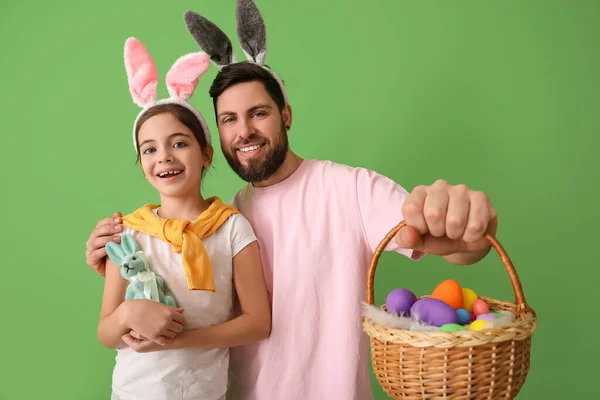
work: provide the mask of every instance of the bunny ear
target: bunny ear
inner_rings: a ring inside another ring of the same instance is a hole
[[[264,65],[267,50],[266,31],[264,21],[254,1],[252,0],[237,0],[236,14],[237,22],[237,31],[238,39],[242,47],[247,58],[260,65]]]
[[[148,104],[156,100],[156,92],[158,77],[156,66],[151,56],[143,44],[137,38],[130,38],[126,41],[124,51],[125,65],[128,78],[129,88],[134,101],[137,105],[143,108]]]
[[[120,266],[122,262],[124,257],[125,257],[125,253],[121,247],[117,244],[113,242],[108,242],[106,245],[106,250],[107,254],[111,261]]]
[[[206,72],[210,66],[210,59],[205,53],[199,52],[185,55],[179,58],[173,65],[167,74],[166,79],[167,87],[170,95],[174,97],[179,97],[185,100],[189,99],[192,95],[198,82],[198,78]]]
[[[201,49],[208,54],[212,62],[220,69],[227,65],[237,62],[231,41],[223,31],[213,23],[207,19],[192,11],[188,10],[184,15],[185,22],[188,30]]]
[[[135,254],[139,249],[139,247],[135,239],[131,235],[127,234],[123,234],[121,238],[122,243],[122,247],[125,252],[125,255],[130,254]]]

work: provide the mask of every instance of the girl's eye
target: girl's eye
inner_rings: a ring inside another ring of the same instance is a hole
[[[183,142],[177,142],[172,146],[175,148],[182,148],[187,147],[187,144]]]

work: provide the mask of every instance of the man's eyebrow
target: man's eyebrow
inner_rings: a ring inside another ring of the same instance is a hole
[[[245,112],[250,113],[257,110],[258,109],[270,109],[274,108],[271,105],[267,104],[259,104],[250,108]],[[236,115],[236,113],[232,111],[224,110],[226,111],[223,111],[218,114],[218,118],[220,118],[224,116],[229,116]]]

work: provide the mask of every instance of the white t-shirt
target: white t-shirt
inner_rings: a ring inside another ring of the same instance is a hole
[[[214,349],[187,349],[159,351],[148,353],[137,353],[128,347],[117,349],[116,363],[113,373],[112,390],[122,400],[217,400],[226,393],[228,379],[229,353],[228,348]],[[210,258],[215,279],[216,292],[192,291],[188,289],[184,273],[181,254],[175,253],[169,244],[159,239],[126,227],[123,233],[132,234],[146,255],[153,271],[164,279],[167,287],[167,294],[174,298],[178,307],[185,308],[184,315],[187,321],[186,330],[189,330],[221,324],[233,318],[234,290],[233,284],[232,259],[240,251],[256,239],[253,229],[244,216],[237,214],[232,216],[211,235],[202,240]]]

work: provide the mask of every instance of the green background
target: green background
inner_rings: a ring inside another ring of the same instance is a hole
[[[441,178],[487,192],[499,214],[499,238],[518,269],[528,301],[538,314],[539,326],[533,341],[531,373],[519,397],[525,399],[590,399],[595,397],[599,329],[596,291],[600,280],[596,255],[599,221],[597,187],[600,177],[597,156],[599,145],[600,1],[515,1],[301,0],[293,1],[257,0],[268,27],[269,53],[266,60],[285,79],[295,114],[290,138],[293,149],[304,158],[321,158],[377,170],[411,190],[416,184],[429,184]],[[123,63],[123,43],[129,35],[139,37],[155,57],[161,79],[159,95],[165,96],[164,75],[176,57],[198,49],[183,24],[183,13],[188,7],[208,17],[235,39],[234,0],[174,1],[155,0],[53,1],[0,0],[1,140],[2,258],[0,344],[0,399],[108,399],[114,354],[97,343],[96,332],[103,282],[85,263],[85,243],[97,220],[118,211],[126,212],[158,198],[135,164],[130,128],[139,109],[130,100]],[[442,279],[453,278],[481,294],[512,301],[512,288],[496,254],[466,269],[452,266],[433,256],[415,264],[396,254],[383,254],[376,281],[376,302],[381,305],[388,290],[403,285],[427,295]],[[216,161],[204,183],[204,193],[229,199],[243,184],[227,167],[217,144]],[[214,67],[201,81],[192,103],[205,111],[216,142],[217,135],[207,90],[215,74]],[[387,398],[375,383],[376,399]]]

